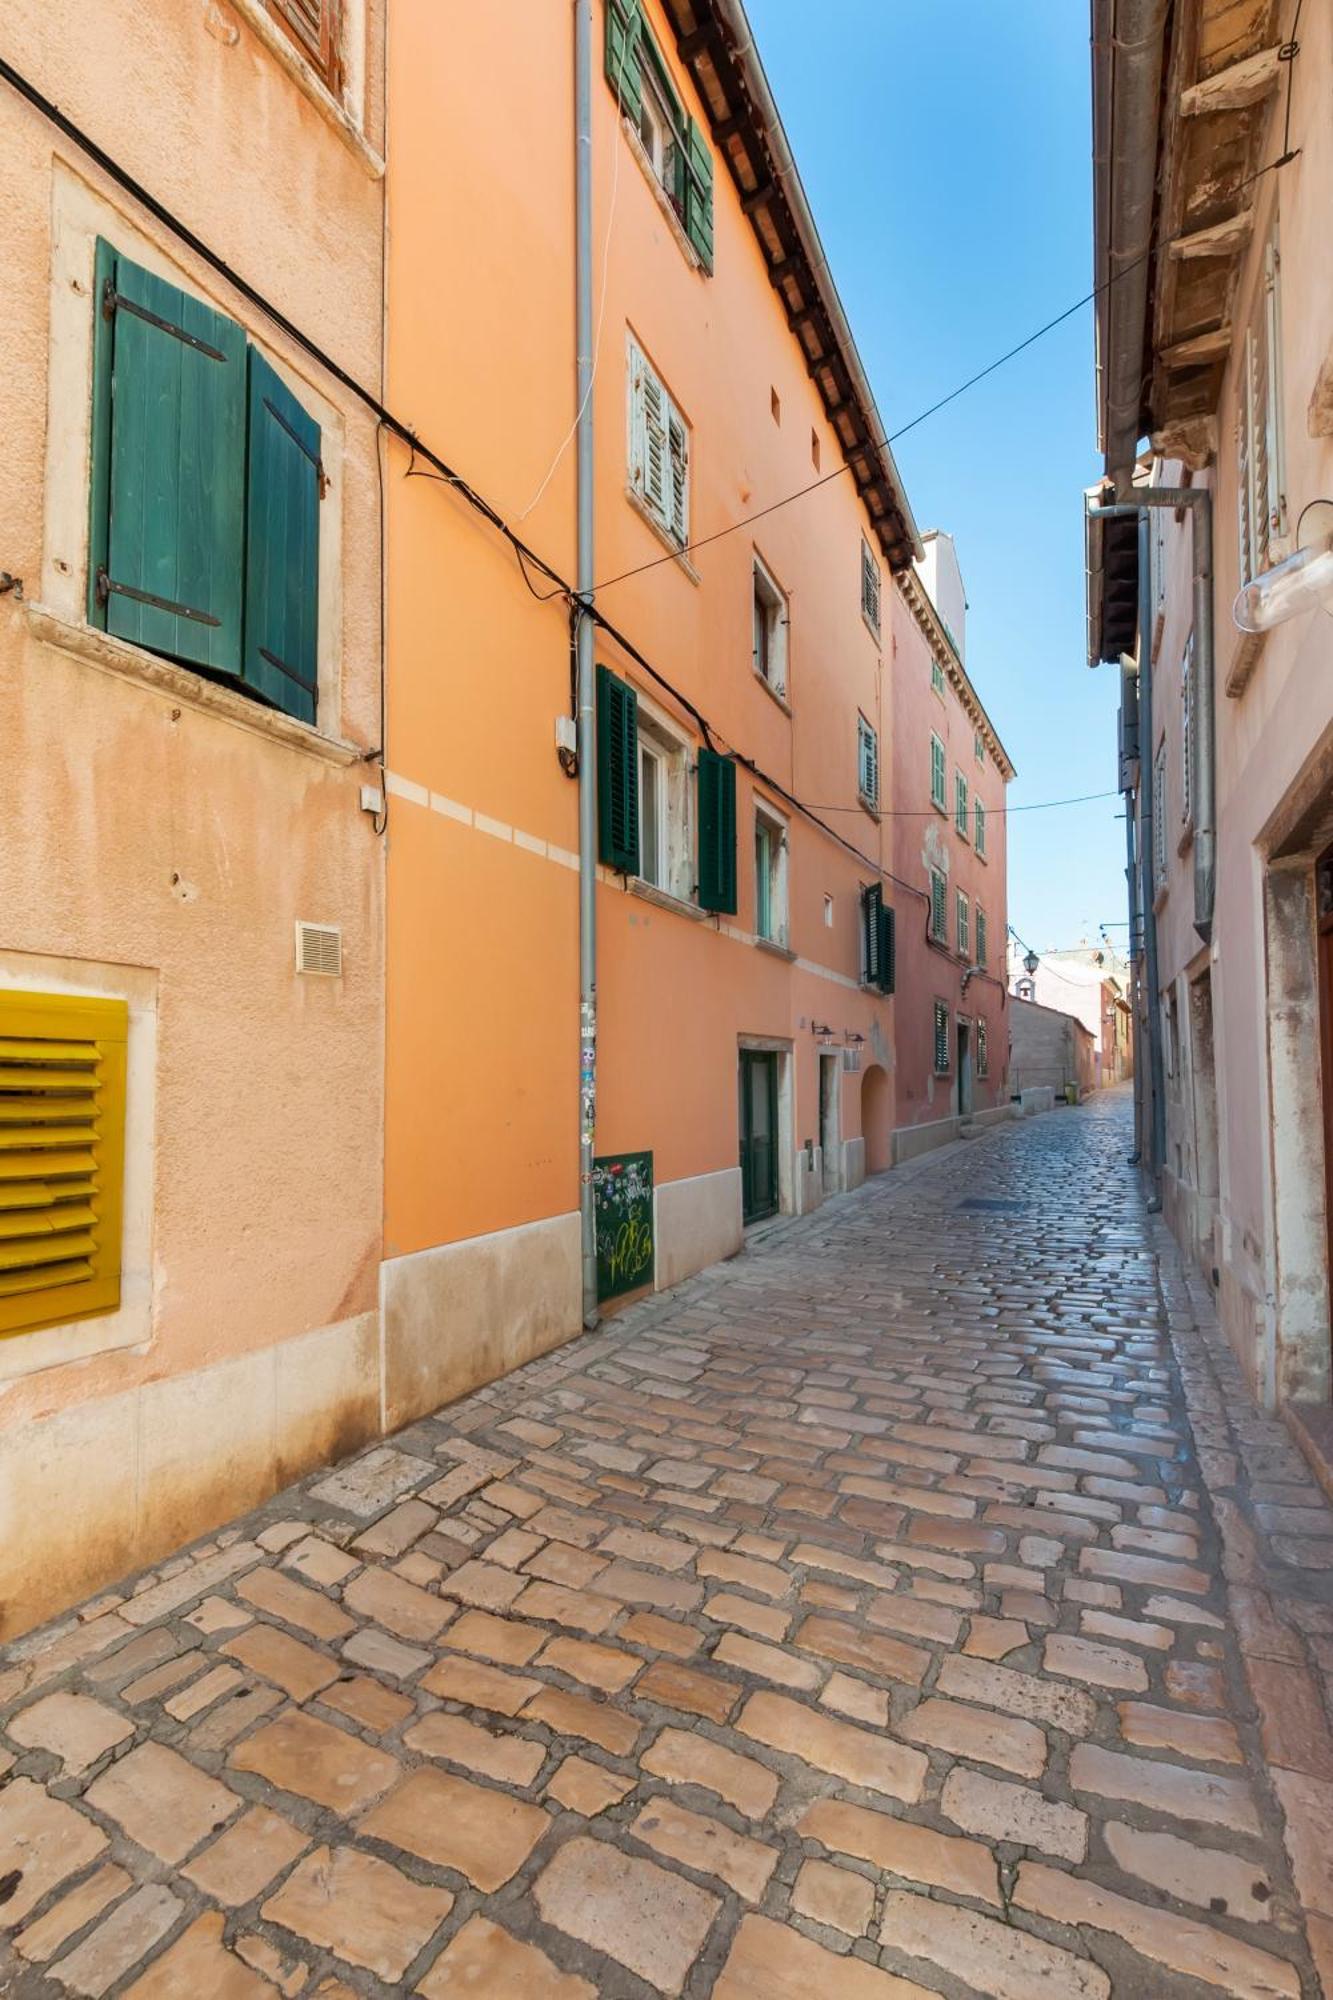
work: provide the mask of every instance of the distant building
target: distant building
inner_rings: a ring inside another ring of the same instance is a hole
[[[1074,1086],[1080,1099],[1096,1088],[1100,1048],[1091,1031],[1073,1014],[1014,995],[1009,1008],[1011,1088],[1016,1096],[1033,1089],[1052,1088],[1060,1099]]]
[[[1128,961],[1110,947],[1087,944],[1038,954],[1036,972],[1027,972],[1022,944],[1009,940],[1009,991],[1015,995],[1076,1017],[1088,1031],[1094,1048],[1094,1079],[1091,1087],[1099,1088],[1127,1079],[1133,1072],[1132,1019],[1130,1000],[1130,970]]]

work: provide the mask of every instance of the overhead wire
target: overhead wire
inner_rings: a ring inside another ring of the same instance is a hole
[[[409,448],[408,476],[426,476],[450,487],[510,545],[528,591],[542,603],[562,599],[585,614],[693,719],[710,747],[715,747],[717,733],[703,714],[594,603],[593,594],[583,595],[517,533],[497,509],[402,419],[154,195],[1,55],[0,78],[69,139],[128,194],[373,414],[379,426]],[[888,445],[953,401],[1059,325],[1153,254],[1147,251],[882,441]],[[731,754],[760,781],[877,874],[918,896],[926,893],[900,879],[819,817],[820,811],[847,811],[847,807],[811,807],[761,768],[754,759],[732,746]],[[733,533],[840,477],[850,467],[844,466],[718,532],[594,586],[594,593]],[[1233,188],[1233,194],[1296,156],[1286,152]],[[547,592],[536,588],[528,566],[554,587]],[[363,753],[367,761],[384,758],[384,743]],[[423,459],[432,471],[422,474],[416,460]]]

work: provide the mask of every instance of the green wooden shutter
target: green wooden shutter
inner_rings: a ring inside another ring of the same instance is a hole
[[[864,984],[878,987],[882,982],[882,959],[884,938],[882,921],[883,913],[883,897],[881,884],[873,884],[862,891],[863,950],[864,954]]]
[[[714,256],[713,209],[713,160],[708,142],[698,123],[692,117],[688,124],[685,152],[685,188],[684,221],[686,232],[706,269],[712,273]]]
[[[699,904],[706,910],[735,915],[737,908],[737,857],[736,768],[734,759],[706,749],[699,750],[697,774],[699,817]]]
[[[597,716],[599,853],[603,864],[626,874],[637,874],[640,868],[637,697],[633,689],[600,664],[597,670]]]
[[[643,26],[639,0],[606,0],[605,25],[605,73],[612,92],[617,95],[623,112],[638,127],[641,107],[641,38]]]
[[[246,380],[246,343],[242,329],[206,305],[99,244],[94,381],[90,618],[109,632],[151,650],[231,675],[241,672]]]
[[[896,921],[894,909],[880,905],[878,922],[879,940],[879,960],[877,984],[883,993],[891,994],[895,991],[896,975]]]
[[[320,430],[266,360],[250,350],[244,642],[244,681],[277,708],[309,723],[315,722],[317,690],[319,515],[321,493]]]

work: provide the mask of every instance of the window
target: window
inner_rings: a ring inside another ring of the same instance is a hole
[[[817,433],[812,427],[811,434],[811,454],[812,464],[815,470],[820,470],[820,441]]]
[[[861,801],[877,811],[879,803],[879,773],[877,732],[863,715],[858,715],[858,788]]]
[[[667,815],[668,787],[667,761],[664,749],[642,734],[639,740],[639,761],[640,877],[647,882],[664,889],[668,887],[668,838]]]
[[[930,939],[941,944],[947,943],[947,881],[943,871],[930,869]]]
[[[787,691],[787,639],[789,624],[788,604],[784,594],[760,559],[754,559],[752,595],[753,663],[755,671],[774,693],[785,699]]]
[[[674,541],[682,545],[688,540],[689,504],[689,453],[688,426],[648,362],[637,349],[632,351],[631,385],[631,443],[633,484],[652,516]]]
[[[763,807],[757,807],[755,818],[755,931],[760,939],[785,947],[787,942],[786,824]]]
[[[987,1023],[979,1018],[976,1024],[976,1069],[979,1078],[987,1078],[989,1073],[988,1046],[988,1032]]]
[[[1276,545],[1287,532],[1283,433],[1281,399],[1280,259],[1276,226],[1264,250],[1257,294],[1241,350],[1238,390],[1237,447],[1239,565],[1242,582],[1251,581],[1278,560],[1283,551]]]
[[[832,928],[834,923],[834,898],[826,893],[823,898],[823,920],[826,928]]]
[[[689,431],[686,422],[632,335],[628,347],[628,389],[629,457],[631,487],[651,517],[670,539],[681,547],[689,540]]]
[[[945,692],[945,676],[943,667],[937,659],[932,659],[931,666],[931,684],[933,692],[943,699]]]
[[[1182,722],[1181,749],[1182,795],[1182,820],[1187,828],[1193,824],[1194,786],[1194,637],[1191,631],[1182,657],[1181,676]]]
[[[966,960],[970,955],[970,907],[968,897],[959,890],[956,894],[956,947],[959,954]]]
[[[975,963],[982,967],[986,966],[988,953],[987,922],[986,914],[982,906],[977,906],[975,913]]]
[[[984,859],[986,855],[986,810],[981,800],[977,799],[974,803],[974,844],[977,855]]]
[[[280,24],[330,91],[337,97],[341,87],[341,0],[266,0],[267,10]]]
[[[974,758],[979,767],[984,767],[986,754],[983,736],[978,732],[974,734]]]
[[[635,129],[654,177],[705,270],[713,269],[713,168],[710,148],[697,121],[685,111],[662,53],[644,19],[638,0],[605,0],[605,74],[622,114]],[[289,4],[308,5],[312,0],[289,0]]]
[[[970,830],[968,781],[961,771],[955,773],[955,810],[954,814],[956,831],[965,840],[969,839]]]
[[[933,1066],[936,1074],[947,1074],[950,1068],[950,1013],[947,1003],[936,1001],[933,1007]]]
[[[776,424],[781,425],[781,400],[776,387],[771,387],[770,398],[771,415]]]
[[[945,747],[941,739],[932,732],[931,739],[931,803],[941,811],[946,811],[946,758]]]
[[[1158,746],[1154,761],[1152,791],[1154,887],[1158,892],[1166,886],[1167,872],[1165,818],[1166,768],[1166,745],[1164,737]]]
[[[877,638],[880,632],[881,571],[879,563],[863,536],[861,547],[861,608],[863,617]]]
[[[896,979],[896,913],[884,904],[882,884],[876,883],[863,888],[861,898],[862,931],[861,972],[862,983],[877,988],[886,995],[894,992]]]
[[[125,1001],[6,991],[0,993],[0,1126],[12,1144],[0,1182],[0,1337],[117,1311],[120,1301],[121,1220],[128,1009]]]
[[[320,505],[325,487],[319,427],[239,326],[198,299],[135,265],[99,240],[96,261],[88,619],[100,629],[220,679],[308,724],[315,721],[317,699]]]

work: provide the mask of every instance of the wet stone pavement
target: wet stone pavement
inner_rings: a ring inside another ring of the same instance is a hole
[[[1209,1296],[1144,1212],[1128,1165],[1130,1102],[1119,1093],[954,1147],[774,1232],[751,1252],[332,1470],[0,1655],[0,1992],[193,2000],[365,1995],[884,2000],[1318,1995],[1321,1964],[1333,1990],[1333,1517],[1280,1424],[1254,1411],[1213,1325]]]

